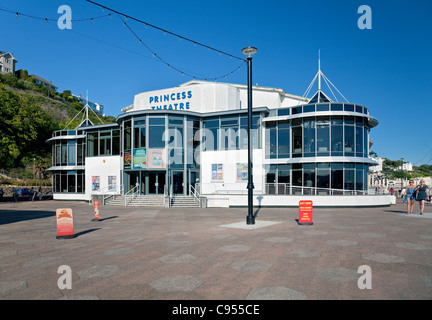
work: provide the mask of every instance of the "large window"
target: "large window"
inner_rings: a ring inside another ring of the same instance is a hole
[[[184,162],[184,145],[183,141],[184,135],[184,120],[183,116],[179,117],[175,116],[169,116],[168,123],[168,134],[166,138],[168,139],[167,143],[168,149],[168,162],[171,167],[176,167],[183,168]]]
[[[111,131],[107,130],[109,131],[103,131],[99,132],[99,141],[100,145],[99,149],[100,155],[111,155]]]
[[[93,156],[97,156],[99,155],[99,151],[98,146],[99,148],[98,132],[91,132],[87,134],[88,148],[88,155],[89,157]]]
[[[290,156],[290,125],[289,121],[282,121],[278,123],[277,131],[278,129],[278,158],[289,158]]]
[[[266,127],[266,133],[265,137],[266,137],[265,145],[266,157],[271,159],[276,158],[277,158],[277,129],[276,122],[267,122]]]
[[[55,171],[53,174],[53,192],[58,193],[85,193],[84,171],[79,170],[77,171]]]
[[[203,121],[203,127],[204,131],[202,137],[203,135],[203,151],[209,151],[218,150],[218,140],[219,122],[219,118],[217,117],[215,118],[207,118],[207,119]]]
[[[343,156],[343,133],[344,135],[343,126],[343,117],[341,116],[335,116],[331,118],[331,155],[334,156]]]
[[[317,132],[317,156],[329,156],[330,154],[330,125],[329,118],[327,117],[317,118],[316,128]]]
[[[304,145],[303,156],[306,157],[314,157],[315,155],[316,146],[315,131],[315,118],[305,118],[303,121],[303,147]]]
[[[165,118],[159,117],[149,117],[149,148],[164,148],[165,146],[164,134],[165,130]]]
[[[302,156],[302,152],[303,132],[301,124],[302,124],[302,120],[300,119],[293,119],[292,122],[292,156],[295,157],[300,157]]]

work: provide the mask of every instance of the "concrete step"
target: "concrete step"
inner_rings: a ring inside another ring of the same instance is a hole
[[[145,206],[160,207],[164,207],[165,201],[164,196],[157,196],[141,195],[136,197],[131,201],[129,202],[128,206]]]
[[[190,196],[176,196],[171,199],[171,207],[200,207],[200,203],[194,197]]]

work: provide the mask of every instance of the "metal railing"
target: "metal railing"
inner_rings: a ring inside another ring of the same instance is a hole
[[[198,191],[194,186],[190,184],[189,187],[189,195],[193,195],[194,199],[199,202],[200,200],[200,195]]]
[[[314,187],[298,186],[294,186],[290,184],[286,183],[266,183],[264,193],[274,195],[367,195],[369,191],[365,190],[349,190],[345,189],[325,188]]]
[[[112,186],[109,186],[107,191],[108,192],[103,194],[103,205],[105,205],[106,201],[107,200],[112,197],[115,197],[117,195],[121,195],[123,192],[123,185],[120,185],[119,191],[115,190],[117,189]]]
[[[129,206],[127,205],[134,200],[140,193],[140,186],[138,183],[137,185],[126,193],[124,197],[125,202],[125,206]]]
[[[255,184],[254,194],[279,195],[324,195],[369,195],[376,193],[369,190],[354,190],[330,188],[325,188],[301,186],[294,186],[288,183],[267,183],[263,184]],[[212,183],[210,184],[202,184],[202,190],[207,189],[205,194],[218,195],[246,195],[248,191],[245,184],[233,183],[216,184]]]

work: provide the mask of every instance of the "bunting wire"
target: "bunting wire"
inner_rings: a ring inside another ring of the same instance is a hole
[[[47,22],[52,21],[58,21],[58,18],[52,18],[42,17],[31,15],[24,13],[16,11],[0,8],[0,12],[1,11],[13,14],[18,18],[22,16],[43,21]],[[78,19],[73,19],[69,20],[73,23],[76,22],[93,21],[93,22],[97,19],[106,18],[104,17],[108,17],[112,18],[110,13],[108,14],[95,17],[86,18]]]
[[[164,60],[160,55],[150,48],[126,22],[127,19],[130,19],[146,25],[146,28],[150,26],[155,29],[159,30],[179,38],[180,40],[184,40],[193,43],[195,47],[197,45],[216,52],[222,55],[222,54],[241,61],[240,65],[230,72],[220,76],[214,77],[198,77],[206,81],[211,80],[217,81],[219,79],[226,78],[241,68],[248,61],[242,58],[241,58],[204,44],[159,27],[144,21],[135,18],[95,2],[90,0],[85,0],[102,8],[103,11],[107,10],[117,14],[129,31],[133,34],[136,39],[152,53],[153,57],[155,57],[164,64],[183,75],[187,75],[195,80],[197,76],[188,72],[186,72]],[[0,10],[1,11],[16,15],[16,19],[21,16],[43,21],[46,23],[53,21],[58,21],[58,18],[50,18],[31,15],[21,12],[10,10],[3,7]],[[108,17],[112,18],[111,13],[99,16],[87,18],[75,19],[70,19],[71,23],[89,21],[95,22],[96,19],[100,19]]]
[[[165,60],[147,45],[137,34],[122,17],[122,15],[118,13],[117,14],[118,16],[123,23],[123,24],[134,36],[137,40],[151,52],[153,56],[169,67],[182,74],[182,75],[186,75],[192,77],[194,80],[198,78],[194,75],[187,72],[183,71],[177,67],[169,63]],[[221,76],[216,77],[212,78],[202,78],[205,80],[211,79],[215,81],[219,80],[217,79],[225,78],[230,75],[239,70],[244,63],[245,65],[246,60],[242,60],[241,64],[233,70],[230,72]]]

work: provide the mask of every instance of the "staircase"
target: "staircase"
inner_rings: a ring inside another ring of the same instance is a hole
[[[139,195],[129,202],[128,202],[127,206],[138,207],[136,206],[155,207],[163,207],[168,205],[168,199],[166,203],[165,203],[163,195]],[[171,203],[170,207],[194,207],[199,208],[200,204],[199,200],[192,196],[175,196],[171,198]],[[114,197],[112,197],[106,200],[106,205],[119,206],[125,206],[125,195],[117,195]]]
[[[130,201],[128,198],[128,206],[134,206],[159,207],[164,207],[165,204],[163,195],[159,196],[143,195],[139,195]],[[114,197],[110,198],[106,200],[106,205],[121,206],[125,206],[125,196],[123,195],[117,195]]]
[[[157,207],[164,207],[165,203],[163,195],[156,196],[158,195],[151,196],[153,195],[138,195],[140,196],[136,196],[133,200],[128,203],[128,206],[136,206]]]
[[[199,200],[192,196],[175,196],[171,198],[171,207],[195,207],[199,208],[200,206]]]
[[[116,196],[107,199],[105,203],[105,205],[122,206],[124,206],[125,202],[125,196],[123,195],[114,195]]]

